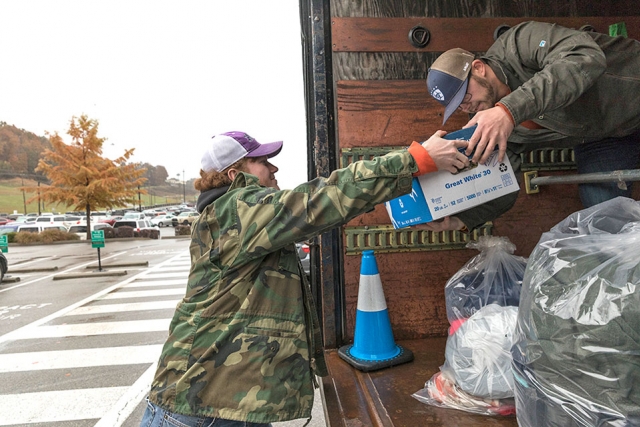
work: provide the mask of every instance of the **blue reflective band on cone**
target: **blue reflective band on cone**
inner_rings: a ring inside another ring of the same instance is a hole
[[[362,254],[362,260],[360,274],[363,275],[379,275],[377,263],[375,258],[373,250],[365,250]]]

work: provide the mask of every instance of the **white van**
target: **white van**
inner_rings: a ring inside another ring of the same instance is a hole
[[[35,221],[35,224],[40,224],[40,225],[44,224],[55,225],[65,225],[65,216],[63,215],[41,215],[43,216],[38,216]]]
[[[18,227],[17,232],[24,232],[39,233],[45,230],[50,229],[57,229],[64,232],[67,232],[67,228],[62,225],[44,224],[32,223],[22,225]]]

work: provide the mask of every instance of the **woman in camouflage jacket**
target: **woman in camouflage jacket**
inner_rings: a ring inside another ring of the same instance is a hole
[[[140,426],[228,426],[266,423],[309,417],[313,403],[315,375],[326,375],[319,324],[309,286],[298,260],[295,244],[348,221],[378,204],[407,193],[411,190],[412,177],[440,169],[452,171],[468,164],[468,160],[457,148],[466,146],[466,142],[443,140],[438,132],[422,145],[414,142],[408,150],[395,151],[372,160],[355,162],[346,168],[334,171],[328,178],[319,178],[289,190],[279,190],[274,174],[278,169],[267,160],[281,152],[282,142],[261,144],[241,131],[216,135],[202,159],[201,178],[194,184],[201,193],[197,206],[202,215],[193,224],[190,252],[192,263],[185,297],[177,306],[151,389],[148,408]]]

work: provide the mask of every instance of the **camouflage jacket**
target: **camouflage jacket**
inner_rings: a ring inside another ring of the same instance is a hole
[[[177,306],[159,362],[149,399],[169,411],[189,415],[203,415],[227,419],[263,423],[282,421],[310,416],[313,400],[314,375],[326,375],[320,331],[307,281],[303,277],[294,243],[304,240],[344,223],[378,204],[411,191],[412,173],[419,169],[409,151],[401,150],[373,160],[356,162],[344,169],[335,171],[327,178],[319,178],[290,190],[277,190],[260,186],[255,176],[239,173],[229,190],[207,206],[192,227],[191,266],[185,297]]]

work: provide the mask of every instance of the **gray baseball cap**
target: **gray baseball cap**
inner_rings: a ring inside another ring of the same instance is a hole
[[[456,48],[446,51],[437,58],[429,69],[427,79],[427,85],[429,94],[445,107],[443,125],[460,105],[464,98],[467,90],[472,61],[474,60],[474,55],[470,52],[460,48]]]

